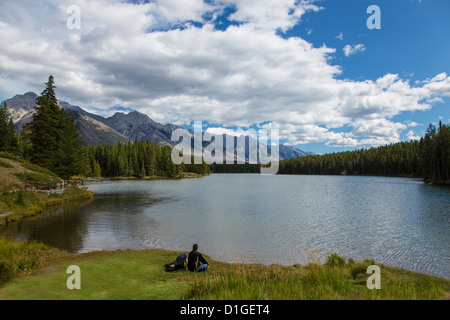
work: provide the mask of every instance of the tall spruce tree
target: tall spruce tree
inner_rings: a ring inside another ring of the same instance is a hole
[[[80,134],[75,124],[74,117],[59,106],[55,91],[54,78],[50,74],[46,87],[36,101],[37,107],[32,121],[29,126],[29,137],[31,144],[30,158],[32,162],[53,171],[61,177],[64,178],[84,173],[87,166],[87,157]]]
[[[32,144],[31,153],[31,161],[40,166],[50,169],[52,166],[52,161],[58,148],[61,135],[62,116],[54,90],[56,88],[54,84],[54,78],[50,74],[46,87],[39,97],[36,100],[37,107],[30,125],[30,140]]]
[[[52,171],[62,178],[66,179],[79,174],[87,172],[88,160],[80,133],[75,124],[74,118],[72,114],[68,113],[62,109],[63,113],[61,133],[61,138],[60,136],[58,147],[54,155],[52,162]]]

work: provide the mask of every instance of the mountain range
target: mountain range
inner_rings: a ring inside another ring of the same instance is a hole
[[[173,124],[162,124],[155,121],[146,115],[137,111],[132,111],[128,113],[117,112],[112,116],[106,118],[96,114],[90,113],[79,107],[64,101],[59,101],[60,106],[73,115],[77,126],[86,145],[93,144],[105,144],[114,145],[121,141],[133,141],[137,140],[150,141],[159,145],[176,145],[178,142],[171,141],[172,131],[183,128]],[[2,106],[6,103],[11,114],[16,130],[20,131],[25,124],[32,121],[32,117],[35,111],[37,94],[33,92],[28,92],[22,95],[17,95],[2,102]],[[306,152],[292,146],[286,146],[280,143],[279,148],[279,153],[280,159],[290,159],[315,154],[312,152]],[[246,157],[248,156],[248,150],[245,151]]]

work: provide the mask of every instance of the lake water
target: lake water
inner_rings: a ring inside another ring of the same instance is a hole
[[[37,217],[12,224],[0,231],[0,235],[13,236],[16,240],[36,239],[71,252],[83,252],[95,250],[162,248],[190,252],[193,243],[199,243],[199,250],[218,260],[236,262],[236,255],[251,262],[290,264],[306,264],[313,251],[323,254],[333,251],[354,259],[374,258],[377,262],[440,276],[450,279],[450,188],[426,184],[416,179],[377,177],[343,176],[265,176],[259,175],[218,174],[200,179],[102,182],[87,184],[95,194],[94,201],[80,205],[70,205]]]

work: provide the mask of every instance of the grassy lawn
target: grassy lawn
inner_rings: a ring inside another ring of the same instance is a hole
[[[305,266],[296,265],[292,266],[249,264],[244,262],[230,263],[215,261],[208,257],[211,267],[207,273],[192,273],[183,269],[169,273],[164,271],[164,265],[174,260],[180,252],[155,249],[138,251],[134,250],[100,251],[75,255],[66,253],[38,244],[33,244],[34,248],[28,249],[22,243],[14,250],[9,249],[11,245],[9,239],[0,244],[0,273],[2,260],[11,263],[3,269],[13,270],[12,276],[6,279],[0,289],[0,299],[40,299],[49,300],[58,299],[118,300],[127,299],[136,300],[147,299],[178,300],[185,299],[208,300],[247,300],[350,299],[449,299],[450,281],[444,279],[378,264],[381,269],[381,290],[369,290],[366,285],[367,277],[366,268],[375,262],[371,260],[359,262],[344,259],[336,255],[329,256],[325,263],[312,262]],[[68,290],[66,283],[69,276],[66,272],[69,265],[78,265],[81,271],[81,289]]]
[[[116,300],[129,299],[135,300],[146,299],[182,299],[187,296],[190,286],[199,275],[187,272],[185,270],[169,273],[164,271],[163,265],[170,262],[177,258],[177,253],[163,250],[145,250],[141,251],[129,250],[108,252],[104,251],[93,252],[69,257],[64,257],[50,266],[44,267],[35,273],[10,280],[0,291],[1,297],[5,299],[24,299],[28,300],[39,299],[49,300],[60,299],[94,300],[101,299],[112,299]],[[74,264],[80,267],[81,273],[81,290],[69,290],[65,284],[70,274],[66,273],[67,267]]]

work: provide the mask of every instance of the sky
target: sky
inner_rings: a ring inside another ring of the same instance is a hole
[[[381,145],[421,138],[430,123],[450,122],[450,108],[450,0],[178,0],[132,1],[108,0],[1,0],[0,5],[0,101],[30,91],[41,93],[50,73],[55,77],[57,97],[97,114],[109,116],[118,111],[138,110],[158,122],[192,127],[194,121],[200,121],[212,132],[222,132],[248,128],[279,129],[281,143],[296,146],[302,150],[326,153]],[[380,13],[367,9],[372,5],[376,5]],[[375,24],[380,28],[368,28]]]

